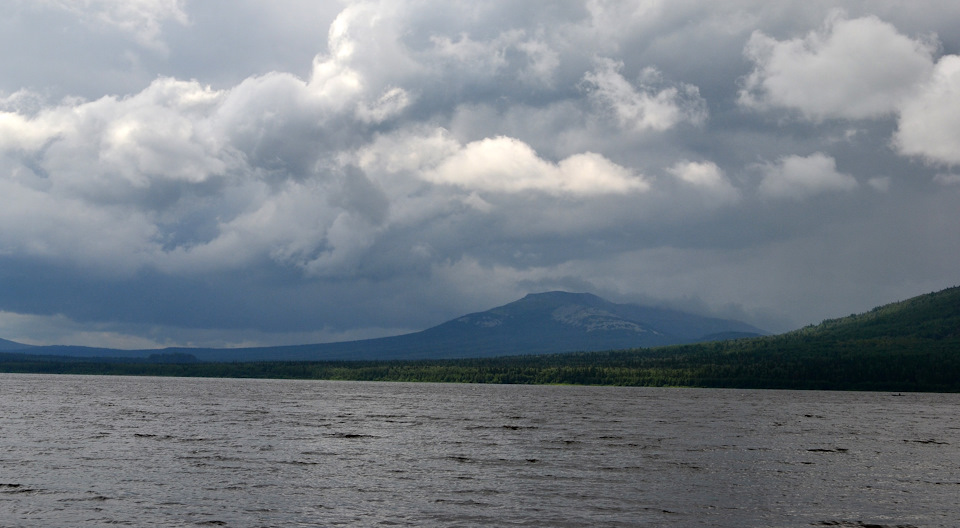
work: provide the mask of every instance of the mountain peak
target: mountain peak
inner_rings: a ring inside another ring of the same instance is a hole
[[[516,352],[540,352],[543,346],[561,350],[580,350],[641,347],[692,342],[715,335],[759,335],[763,332],[744,323],[694,315],[677,311],[646,306],[613,303],[591,293],[559,291],[548,291],[528,294],[519,300],[482,312],[465,315],[451,322],[457,329],[482,332],[469,338],[474,341],[495,338],[501,342],[524,343]],[[448,323],[427,331],[454,331]]]
[[[545,305],[578,304],[592,306],[613,304],[591,293],[579,292],[571,292],[556,290],[537,293],[530,293],[521,299],[507,305],[508,306],[518,304]]]
[[[584,292],[569,292],[561,290],[554,290],[550,291],[534,293],[529,293],[522,299],[546,299],[569,300],[580,300],[584,299],[601,300],[601,298],[593,294]]]

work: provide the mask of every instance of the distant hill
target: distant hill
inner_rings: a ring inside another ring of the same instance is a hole
[[[960,338],[960,287],[954,287],[937,292],[922,295],[902,301],[880,306],[868,312],[836,319],[827,320],[817,325],[813,325],[783,335],[784,338],[800,337],[841,341],[889,338],[927,340],[938,340],[954,338]]]
[[[32,348],[32,346],[3,339],[0,339],[0,351],[8,351],[23,350]]]
[[[709,386],[883,390],[960,391],[960,286],[881,306],[865,313],[829,320],[784,334],[757,338],[671,347],[655,350],[662,372],[674,368],[674,384]]]
[[[572,293],[555,291],[528,295],[517,301],[483,312],[469,314],[420,332],[391,337],[355,341],[294,346],[223,349],[178,348],[134,351],[68,346],[32,348],[29,353],[79,357],[146,357],[163,353],[189,354],[202,361],[335,360],[438,359],[555,353],[649,347],[762,335],[762,330],[741,322],[695,315],[680,311],[629,304],[617,304],[588,293]]]

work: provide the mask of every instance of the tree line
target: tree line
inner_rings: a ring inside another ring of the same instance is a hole
[[[646,349],[469,359],[396,361],[274,361],[219,363],[198,362],[184,353],[175,358],[154,357],[144,360],[49,358],[11,354],[0,355],[0,372],[31,372],[35,373],[298,379],[455,383],[550,384],[853,390],[960,392],[960,338],[929,339],[910,336],[844,340],[827,339],[810,332],[795,332],[778,336]]]

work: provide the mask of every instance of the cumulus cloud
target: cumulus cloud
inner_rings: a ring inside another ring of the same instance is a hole
[[[948,55],[941,58],[929,79],[919,87],[917,93],[902,105],[898,121],[898,127],[892,142],[899,153],[911,156],[917,156],[931,163],[952,165],[960,163],[960,56]]]
[[[595,102],[613,113],[621,127],[630,130],[642,131],[646,130],[661,131],[669,129],[683,122],[702,124],[707,118],[706,102],[701,98],[697,87],[686,83],[662,87],[663,83],[660,72],[653,68],[644,68],[636,87],[621,75],[623,63],[609,58],[599,58],[596,69],[585,74],[581,85]]]
[[[588,197],[646,192],[650,184],[639,174],[595,152],[582,152],[549,162],[520,139],[499,136],[462,144],[441,130],[422,135],[401,133],[402,141],[374,133],[376,127],[402,113],[411,102],[407,91],[399,87],[372,88],[364,72],[354,68],[355,43],[348,39],[349,25],[342,20],[331,31],[331,53],[318,56],[308,81],[280,71],[249,78],[233,88],[216,90],[196,82],[160,77],[141,92],[125,97],[108,96],[91,102],[69,100],[31,116],[17,111],[0,113],[0,151],[9,174],[2,200],[8,220],[0,230],[0,241],[24,255],[94,262],[129,274],[148,267],[168,273],[194,273],[241,267],[266,257],[278,264],[297,268],[310,277],[345,277],[360,274],[360,264],[390,230],[444,215],[457,206],[490,213],[492,204],[477,193],[536,194],[552,197]],[[425,191],[424,184],[451,187],[464,192]],[[67,221],[77,230],[57,230],[53,226]],[[94,245],[85,233],[99,233]]]
[[[676,163],[666,171],[690,187],[706,196],[709,201],[718,204],[727,204],[739,201],[740,193],[730,182],[719,167],[714,162],[695,162],[686,160]]]
[[[358,177],[339,177],[336,152],[365,131],[401,112],[409,101],[403,89],[391,88],[382,93],[369,90],[363,76],[348,65],[343,41],[337,41],[333,54],[318,57],[309,81],[281,72],[251,78],[231,89],[216,90],[196,82],[160,77],[141,92],[125,97],[108,96],[89,102],[69,100],[31,115],[14,111],[0,112],[0,158],[6,191],[0,198],[7,219],[0,231],[0,242],[24,254],[100,262],[110,268],[132,271],[147,265],[169,271],[240,266],[265,253],[279,262],[289,263],[318,274],[327,273],[332,266],[346,267],[372,229],[369,211],[358,213],[362,201],[350,197]],[[53,227],[61,223],[70,225],[66,230]],[[366,188],[352,194],[371,194]]]
[[[927,40],[910,38],[899,33],[893,25],[873,16],[849,19],[838,11],[828,17],[824,27],[809,33],[803,38],[779,41],[760,31],[755,31],[744,49],[744,54],[754,65],[754,69],[744,80],[739,96],[740,104],[750,108],[761,109],[779,107],[797,111],[808,119],[843,118],[852,119],[873,118],[892,114],[906,97],[910,96],[918,83],[928,77],[933,67],[933,55],[937,45]]]
[[[823,27],[807,34],[805,38],[780,41],[755,30],[743,52],[754,64],[754,69],[744,80],[738,100],[745,107],[756,109],[784,108],[797,111],[811,121],[832,118],[858,119],[897,116],[897,128],[890,144],[901,155],[918,157],[931,164],[955,164],[960,162],[960,65],[960,55],[946,55],[933,62],[939,44],[932,38],[910,38],[901,33],[891,24],[875,16],[848,19],[838,10],[829,15]]]
[[[502,192],[520,192],[530,190],[554,194],[590,195],[647,191],[649,184],[630,170],[613,163],[601,155],[589,152],[568,157],[554,164],[540,158],[528,145],[514,138],[496,137],[470,143],[432,170],[423,174],[424,178],[435,183],[450,184],[481,191]]]
[[[858,185],[856,179],[851,175],[838,172],[834,158],[821,153],[816,153],[809,156],[798,156],[794,155],[783,157],[776,163],[763,166],[764,177],[759,186],[759,191],[762,195],[774,198],[782,198],[801,199],[825,192],[854,190]]]
[[[238,155],[214,129],[212,116],[225,94],[191,82],[160,78],[140,93],[128,98],[105,97],[94,102],[74,104],[68,101],[30,117],[15,113],[0,113],[0,150],[14,171],[36,188],[45,188],[49,194],[86,200],[90,203],[110,203],[144,197],[143,190],[165,181],[179,181],[198,184],[212,177],[225,175],[237,162]]]

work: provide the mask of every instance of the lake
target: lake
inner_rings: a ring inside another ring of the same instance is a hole
[[[0,374],[0,527],[79,526],[594,526],[787,527],[810,526],[954,527],[960,525],[960,395],[596,387],[436,384]]]

